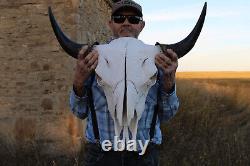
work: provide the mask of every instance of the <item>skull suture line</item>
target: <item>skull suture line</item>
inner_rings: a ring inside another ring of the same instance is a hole
[[[141,41],[134,38],[126,37],[113,40],[110,44],[99,45],[95,48],[98,52],[100,56],[97,67],[95,71],[97,75],[97,81],[99,85],[103,88],[107,101],[109,110],[112,117],[114,121],[115,127],[115,134],[119,137],[122,131],[123,138],[128,140],[131,139],[136,140],[137,126],[138,122],[144,110],[146,97],[150,88],[156,81],[157,73],[157,69],[155,65],[154,59],[156,54],[161,51],[159,47],[145,44]],[[132,138],[129,138],[129,132],[131,132]]]

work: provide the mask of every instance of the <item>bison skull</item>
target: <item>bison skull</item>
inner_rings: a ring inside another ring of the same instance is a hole
[[[159,47],[145,44],[141,41],[134,38],[125,37],[114,40],[108,44],[99,45],[95,48],[99,53],[99,61],[97,67],[95,71],[97,75],[97,81],[99,85],[103,88],[107,101],[108,105],[108,109],[114,121],[115,128],[115,132],[116,136],[120,136],[122,132],[122,134],[124,139],[131,139],[129,136],[130,131],[133,139],[136,139],[137,127],[138,122],[144,110],[146,97],[151,86],[155,84],[157,75],[157,69],[155,65],[154,59],[156,54],[161,51]]]

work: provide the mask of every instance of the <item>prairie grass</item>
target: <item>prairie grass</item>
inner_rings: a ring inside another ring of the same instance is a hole
[[[203,79],[207,78],[214,79],[231,79],[229,78],[236,79],[234,78],[239,79],[246,78],[246,79],[250,78],[250,72],[241,72],[233,71],[235,72],[230,71],[218,72],[202,72],[196,71],[198,72],[177,72],[177,77],[183,79],[191,79],[196,78]]]
[[[210,166],[221,165],[250,165],[250,95],[250,75],[246,76],[246,73],[238,73],[237,75],[228,73],[224,75],[221,73],[193,73],[178,73],[177,78],[177,91],[180,101],[180,109],[176,116],[168,124],[163,126],[164,140],[162,148],[161,159],[162,165],[166,166],[171,165],[212,165]]]
[[[250,72],[222,72],[218,73],[214,72],[203,72],[187,73],[177,73],[177,92],[180,102],[180,107],[176,116],[168,122],[162,125],[163,141],[161,148],[161,165],[164,166],[224,166],[245,166],[250,165],[250,76]],[[13,144],[15,138],[4,138],[0,136],[0,156],[1,160],[0,165],[24,165],[41,166],[45,165],[62,166],[76,166],[81,165],[83,150],[67,156],[63,155],[59,156],[52,155],[43,155],[40,146],[44,143],[35,140],[31,140],[24,146]]]

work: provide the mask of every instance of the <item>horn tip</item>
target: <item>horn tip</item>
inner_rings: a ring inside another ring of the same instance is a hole
[[[207,2],[204,3],[204,8],[207,8]]]
[[[159,41],[158,43],[157,41],[155,45],[160,45]]]
[[[50,16],[52,12],[51,6],[48,6],[48,12]]]

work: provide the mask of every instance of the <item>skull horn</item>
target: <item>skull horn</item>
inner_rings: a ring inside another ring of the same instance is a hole
[[[63,33],[55,19],[51,9],[51,7],[49,7],[48,10],[49,17],[50,19],[51,25],[53,29],[57,39],[63,49],[72,57],[77,59],[78,54],[81,48],[85,45],[88,45],[86,44],[79,44],[72,41]],[[85,55],[92,50],[93,45],[98,45],[98,43],[96,42],[90,47],[88,48],[92,48],[91,49],[87,49],[87,51],[86,50]]]
[[[156,45],[159,45],[164,53],[167,49],[171,49],[174,51],[175,51],[178,56],[178,58],[180,58],[184,56],[186,54],[192,49],[196,42],[198,38],[204,23],[205,17],[206,16],[207,2],[205,2],[205,3],[202,10],[201,14],[195,26],[191,32],[186,38],[179,42],[174,44],[161,44],[157,42]]]

